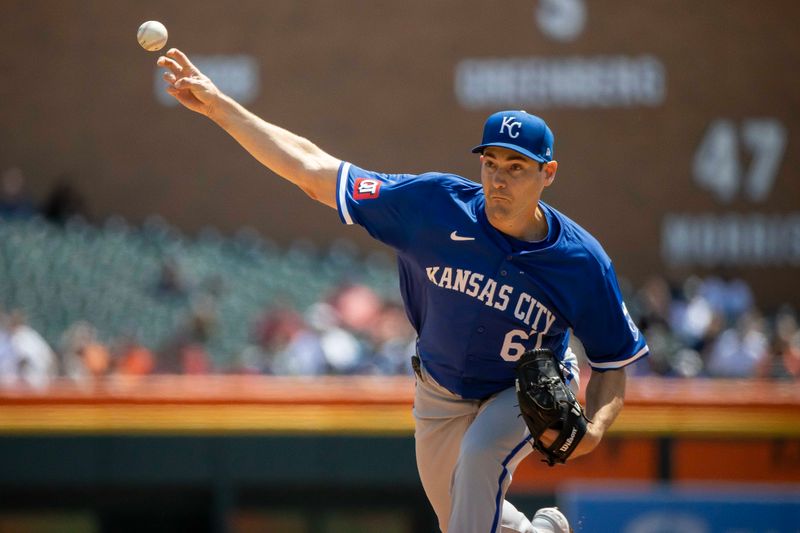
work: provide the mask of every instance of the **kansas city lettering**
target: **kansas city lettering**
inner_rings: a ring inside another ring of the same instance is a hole
[[[527,293],[523,292],[518,299],[514,312],[514,316],[525,323],[526,325],[530,326],[532,331],[540,331],[544,333],[548,333],[556,318],[554,314],[538,301]],[[543,315],[545,320],[544,324],[540,324]]]
[[[504,312],[508,309],[515,291],[513,286],[505,284],[500,284],[495,280],[480,273],[464,269],[448,267],[433,266],[425,268],[428,278],[436,286],[462,293],[480,301],[485,305]],[[532,330],[546,334],[555,322],[556,316],[542,304],[532,296],[521,290],[516,298],[513,308],[514,317],[522,322]]]
[[[497,292],[497,282],[491,278],[487,278],[482,274],[463,269],[453,269],[449,267],[427,267],[426,271],[430,281],[440,287],[460,292],[484,302],[488,306],[492,306],[501,311],[507,308],[509,301],[509,295],[513,288],[507,285],[502,285],[501,289]]]

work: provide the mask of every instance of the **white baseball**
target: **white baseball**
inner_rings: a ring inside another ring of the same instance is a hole
[[[157,21],[145,21],[139,28],[137,34],[137,39],[140,45],[145,49],[149,51],[157,51],[164,47],[167,41],[168,35],[166,27],[161,23]]]

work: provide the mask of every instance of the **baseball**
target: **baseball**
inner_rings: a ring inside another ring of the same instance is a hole
[[[145,21],[139,28],[137,34],[137,39],[139,43],[145,50],[152,51],[157,51],[164,47],[167,41],[168,35],[166,27],[161,23],[157,21]]]

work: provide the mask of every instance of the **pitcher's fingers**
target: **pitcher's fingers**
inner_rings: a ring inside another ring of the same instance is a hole
[[[181,67],[177,62],[172,59],[168,58],[162,55],[157,61],[157,65],[161,67],[168,68],[174,74],[177,76],[181,74],[183,69]]]
[[[201,81],[195,77],[190,77],[184,78],[179,79],[174,83],[174,87],[178,89],[189,89],[195,87],[201,87],[202,85]]]
[[[183,52],[176,48],[173,48],[168,51],[166,55],[170,58],[174,59],[180,66],[184,68],[188,68],[194,70],[195,72],[199,72]]]
[[[162,76],[162,77],[166,82],[170,84],[174,84],[176,82],[177,78],[175,75],[170,72],[165,72]]]

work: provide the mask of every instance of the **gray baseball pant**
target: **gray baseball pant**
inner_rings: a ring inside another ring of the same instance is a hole
[[[511,387],[485,400],[466,400],[439,385],[425,369],[422,363],[417,379],[414,407],[416,452],[417,464],[424,490],[436,513],[441,531],[445,533],[536,533],[529,519],[504,498],[516,467],[532,450],[529,431],[520,416],[515,388]],[[577,391],[577,362],[572,352],[568,352],[565,362],[572,364],[576,378],[569,384]]]

